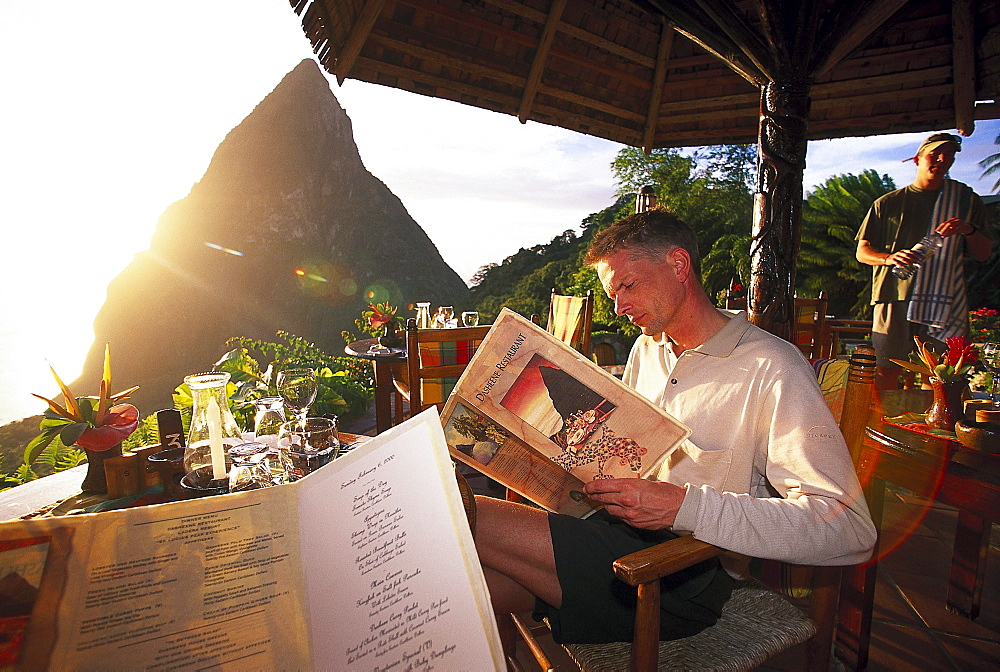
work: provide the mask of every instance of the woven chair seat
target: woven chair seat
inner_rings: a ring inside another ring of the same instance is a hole
[[[738,582],[731,597],[724,606],[722,615],[716,624],[691,637],[661,642],[659,646],[659,670],[752,670],[774,655],[807,640],[815,634],[817,628],[800,610],[773,591],[752,579]],[[564,644],[565,649],[582,670],[597,672],[626,672],[629,668],[631,643],[611,643],[607,644]]]

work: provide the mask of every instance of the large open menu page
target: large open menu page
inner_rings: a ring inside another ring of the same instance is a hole
[[[294,485],[105,513],[0,523],[0,625],[0,669],[336,669],[340,670],[503,669],[503,657],[488,597],[437,416],[433,409],[374,439]]]

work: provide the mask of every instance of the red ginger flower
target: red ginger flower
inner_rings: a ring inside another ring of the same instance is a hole
[[[978,351],[971,342],[962,337],[946,338],[948,349],[943,362],[954,367],[961,364],[975,364],[978,358]]]

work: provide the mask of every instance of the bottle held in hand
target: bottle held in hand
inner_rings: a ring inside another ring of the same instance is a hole
[[[912,277],[920,267],[922,263],[942,247],[944,241],[944,237],[937,233],[930,233],[915,245],[911,250],[919,256],[913,263],[905,266],[894,266],[891,271],[895,276],[901,279],[908,279]]]

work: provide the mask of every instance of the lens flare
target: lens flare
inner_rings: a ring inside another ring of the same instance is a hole
[[[213,243],[209,242],[204,242],[205,246],[234,256],[243,257],[244,255],[242,252]]]
[[[351,269],[345,265],[321,259],[305,260],[299,267],[294,269],[294,273],[299,279],[299,287],[309,295],[330,305],[340,305],[356,299],[358,292],[358,284]]]
[[[377,303],[388,302],[394,306],[399,306],[402,299],[403,295],[396,282],[390,279],[380,279],[367,286],[364,292],[365,300],[370,303]]]

